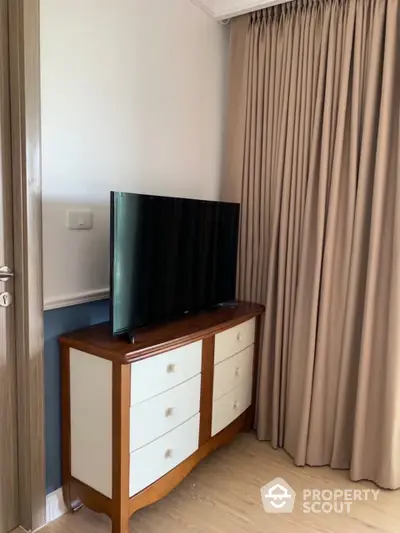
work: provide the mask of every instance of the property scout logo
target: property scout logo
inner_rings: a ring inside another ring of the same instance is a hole
[[[377,501],[380,490],[376,489],[305,489],[300,492],[301,499],[299,498],[303,513],[314,513],[318,514],[323,513],[327,514],[332,513],[349,513],[352,505],[354,501],[365,501],[369,499]],[[261,493],[262,503],[265,511],[269,513],[291,513],[294,508],[296,497],[296,493],[290,485],[282,478],[276,478],[261,488]]]

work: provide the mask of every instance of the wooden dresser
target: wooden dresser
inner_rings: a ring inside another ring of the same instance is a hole
[[[251,429],[253,421],[260,318],[264,307],[241,301],[236,307],[227,307],[191,316],[163,325],[139,330],[134,345],[112,337],[108,323],[99,325],[64,336],[60,339],[62,363],[62,444],[64,497],[69,510],[75,510],[84,504],[96,511],[107,514],[111,518],[113,533],[129,533],[128,520],[135,511],[164,497],[205,457],[220,446],[231,441],[239,431]]]

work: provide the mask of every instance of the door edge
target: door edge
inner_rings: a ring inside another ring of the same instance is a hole
[[[40,103],[40,0],[9,0],[9,33],[11,112],[13,203],[14,248],[15,274],[15,304],[18,416],[18,448],[21,526],[26,530],[36,530],[46,523],[45,443],[44,430],[44,365],[42,239],[42,213]]]

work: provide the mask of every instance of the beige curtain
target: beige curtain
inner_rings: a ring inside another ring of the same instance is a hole
[[[225,199],[242,201],[238,296],[266,304],[259,379],[257,428],[259,439],[271,440],[274,447],[284,447],[298,465],[330,465],[336,468],[349,468],[353,480],[369,479],[386,488],[400,487],[400,174],[399,163],[400,39],[399,0],[303,0],[264,10],[232,21],[227,143],[223,191]]]

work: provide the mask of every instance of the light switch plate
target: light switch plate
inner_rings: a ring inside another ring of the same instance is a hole
[[[73,230],[89,230],[93,228],[93,213],[91,210],[83,209],[78,209],[72,210],[72,209],[67,211],[67,228]]]

